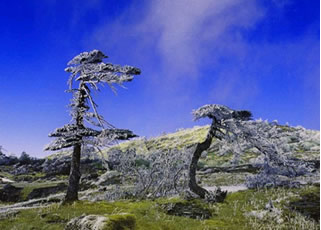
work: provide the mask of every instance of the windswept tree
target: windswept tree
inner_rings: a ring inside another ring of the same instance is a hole
[[[133,81],[134,75],[138,75],[142,72],[137,67],[115,65],[110,63],[104,63],[103,59],[108,57],[98,50],[94,50],[90,52],[84,52],[76,56],[69,62],[65,71],[71,73],[69,80],[68,79],[69,88],[68,92],[72,93],[73,96],[70,105],[71,110],[70,114],[72,118],[71,122],[49,134],[49,137],[55,137],[57,138],[44,149],[53,151],[68,148],[73,148],[68,189],[64,201],[66,203],[72,202],[78,199],[78,195],[79,181],[81,176],[80,171],[80,160],[82,151],[96,149],[100,146],[105,146],[116,140],[125,140],[137,136],[129,130],[121,129],[117,129],[105,120],[97,111],[97,104],[95,103],[91,94],[92,90],[99,91],[99,87],[107,83],[115,92],[114,84],[122,85],[123,83]],[[91,127],[95,126],[99,128],[98,130],[85,126],[86,121]],[[72,87],[77,83],[77,88]]]
[[[226,121],[235,120],[247,120],[251,119],[252,114],[248,111],[239,111],[233,110],[227,107],[222,105],[213,104],[211,105],[205,105],[196,110],[193,111],[194,120],[196,120],[207,117],[211,119],[212,121],[211,125],[207,134],[205,141],[197,144],[191,161],[189,172],[189,186],[190,190],[202,198],[205,198],[209,193],[207,190],[201,187],[197,184],[196,177],[197,164],[201,155],[203,151],[207,150],[210,146],[214,137],[221,140],[225,138],[229,135],[229,127]],[[219,200],[224,199],[226,193],[222,192],[222,193],[215,194],[218,196],[213,199]]]
[[[304,142],[309,137],[304,137],[304,132],[297,128],[292,128],[291,132],[287,131],[288,128],[280,126],[276,121],[272,122],[251,119],[252,113],[244,110],[240,111],[233,110],[223,105],[211,104],[213,105],[205,105],[193,111],[194,119],[197,120],[204,117],[210,118],[212,122],[205,140],[201,143],[197,144],[191,161],[189,175],[189,186],[190,190],[202,198],[206,198],[208,195],[211,199],[218,200],[223,200],[226,194],[218,190],[217,194],[211,194],[205,189],[199,186],[196,181],[196,175],[197,163],[203,151],[207,151],[211,144],[214,137],[220,145],[219,154],[223,155],[227,153],[234,153],[234,162],[237,163],[240,156],[245,153],[254,151],[263,156],[263,162],[259,164],[261,169],[258,174],[248,179],[247,186],[251,188],[256,187],[262,187],[268,184],[272,186],[282,185],[282,181],[278,181],[279,176],[285,176],[291,178],[311,173],[316,168],[308,162],[303,161],[293,157],[293,149],[289,146],[288,141],[289,133],[296,133],[298,138]]]

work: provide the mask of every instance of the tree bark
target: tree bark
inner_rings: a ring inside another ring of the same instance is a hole
[[[71,162],[71,167],[69,177],[69,182],[67,192],[63,202],[64,204],[69,203],[71,203],[78,200],[78,195],[80,176],[81,178],[80,167],[81,149],[81,145],[82,137],[79,137],[79,143],[74,145],[73,148],[73,152]],[[78,108],[76,116],[76,124],[79,129],[83,128],[83,114],[82,110],[86,109],[85,100],[86,102],[86,93],[85,86],[84,82],[81,81],[79,85],[79,94],[77,100],[78,104],[77,106]]]
[[[215,123],[214,119],[209,130],[205,141],[201,143],[198,143],[194,152],[193,155],[189,170],[189,186],[190,190],[202,198],[205,198],[205,196],[208,192],[208,191],[197,184],[196,179],[196,174],[197,164],[201,155],[203,151],[207,150],[210,146],[213,138],[215,134],[215,128],[214,130]]]
[[[64,199],[64,203],[70,203],[75,201],[78,200],[78,197],[79,183],[81,175],[80,170],[80,162],[81,148],[81,144],[78,144],[73,147],[73,152],[72,156],[70,173],[69,178],[69,182],[67,191],[66,195]]]

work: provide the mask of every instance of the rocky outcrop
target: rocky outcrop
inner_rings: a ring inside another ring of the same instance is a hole
[[[71,219],[67,224],[64,229],[67,230],[120,230],[124,229],[133,230],[136,228],[136,219],[134,215],[126,213],[119,213],[121,214],[113,215],[84,215]]]

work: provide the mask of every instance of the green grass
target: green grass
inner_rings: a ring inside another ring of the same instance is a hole
[[[319,224],[312,220],[292,210],[289,204],[307,194],[318,194],[320,190],[318,186],[310,186],[299,189],[286,189],[282,188],[261,190],[257,191],[253,190],[242,191],[229,194],[223,203],[215,204],[209,204],[200,200],[186,201],[179,198],[136,201],[134,200],[126,200],[114,202],[95,202],[95,203],[80,201],[68,206],[61,206],[58,204],[54,204],[48,207],[28,210],[22,210],[19,214],[6,219],[0,220],[0,229],[33,230],[39,229],[54,230],[63,229],[66,223],[72,218],[85,214],[107,215],[110,214],[128,213],[133,215],[136,219],[136,223],[137,229],[160,230],[168,230],[175,229],[179,230],[200,229],[261,229],[306,229],[301,226],[307,226],[307,229],[319,229]],[[203,206],[212,212],[212,217],[207,220],[200,220],[177,216],[167,215],[162,208],[162,204],[171,203],[177,202],[195,202],[199,205]],[[273,219],[268,219],[258,220],[245,214],[254,210],[263,210],[269,199],[273,199],[274,206],[282,210],[282,218],[285,221],[281,224],[276,224]],[[315,211],[318,208],[316,203]],[[261,228],[256,227],[261,226]]]

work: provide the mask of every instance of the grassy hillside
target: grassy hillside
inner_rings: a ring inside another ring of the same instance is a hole
[[[142,137],[120,143],[109,148],[103,150],[103,156],[107,158],[109,151],[118,150],[125,151],[129,149],[136,149],[137,154],[145,154],[151,151],[166,151],[169,149],[176,148],[181,149],[203,141],[205,140],[209,125],[204,126],[196,126],[192,128],[178,130],[177,132],[161,135],[157,137],[149,138],[149,139]],[[306,143],[302,143],[298,144],[295,139],[289,138],[289,144],[294,148],[294,156],[303,159],[319,159],[320,153],[320,132],[313,130],[304,130],[305,134],[311,136],[310,141]],[[214,140],[208,152],[208,155],[200,161],[200,164],[211,166],[225,166],[229,164],[233,157],[233,153],[222,156],[217,155],[217,150],[216,141]],[[240,158],[240,163],[248,163],[259,155],[254,152],[247,152]],[[53,158],[63,156],[70,154],[70,150],[68,151],[62,151],[48,156],[48,158]],[[92,153],[91,156],[84,156],[82,157],[101,158],[101,155],[96,153]],[[292,132],[293,128],[285,126],[284,125],[283,130],[290,133]]]
[[[149,151],[158,150],[164,151],[168,149],[175,148],[182,148],[202,141],[205,139],[209,126],[196,126],[192,128],[187,129],[183,129],[173,133],[161,135],[157,137],[150,138],[148,139],[144,137],[140,137],[132,140],[122,142],[107,149],[103,149],[104,156],[107,156],[108,152],[117,149],[124,151],[128,149],[136,149],[137,153],[143,154]],[[53,158],[63,156],[70,154],[70,150],[60,151],[56,153],[51,154],[46,158]],[[95,157],[100,157],[100,155],[94,152]]]

